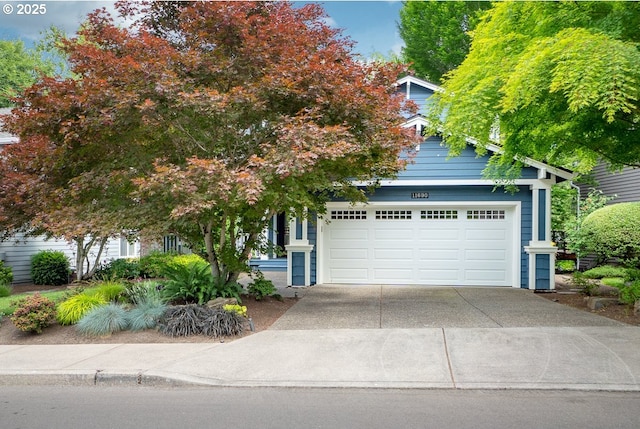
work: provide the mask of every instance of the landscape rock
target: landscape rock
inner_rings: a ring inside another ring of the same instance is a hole
[[[222,309],[224,305],[238,305],[238,302],[236,298],[225,298],[219,297],[207,302],[206,306],[210,308],[218,308]]]
[[[606,306],[613,304],[618,304],[618,298],[596,297],[589,297],[587,303],[588,307],[592,310],[598,310],[603,308]]]

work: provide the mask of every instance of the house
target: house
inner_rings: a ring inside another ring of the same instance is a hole
[[[610,172],[604,163],[599,163],[590,174],[590,178],[594,181],[590,184],[578,183],[581,198],[586,198],[592,190],[600,190],[605,196],[612,197],[608,204],[613,204],[627,202],[636,202],[640,201],[640,168],[624,167],[621,171],[615,172]],[[594,267],[597,261],[596,257],[592,255],[588,255],[578,259],[578,268],[584,270]]]
[[[590,175],[595,183],[590,185],[584,184],[578,184],[582,198],[586,197],[592,189],[600,190],[605,196],[615,197],[610,202],[611,204],[615,203],[640,201],[640,168],[624,167],[621,171],[612,173],[608,171],[605,164],[599,163],[593,170]]]
[[[412,284],[430,286],[497,286],[543,290],[554,289],[554,265],[556,249],[551,240],[551,186],[559,181],[572,180],[572,173],[529,159],[515,183],[519,191],[512,193],[496,188],[494,182],[483,178],[482,174],[490,155],[477,157],[472,140],[460,156],[449,158],[448,151],[439,136],[430,136],[420,144],[414,162],[394,180],[383,180],[365,205],[353,205],[344,201],[329,202],[324,217],[290,220],[287,252],[288,284],[293,285],[309,285],[317,283],[360,284]],[[398,89],[424,108],[431,95],[440,87],[410,76],[397,81]],[[421,132],[426,123],[422,115],[409,118],[405,125]],[[491,146],[488,151],[500,151],[499,146]]]
[[[75,260],[76,250],[73,244],[61,239],[47,239],[43,236],[35,237],[26,237],[20,234],[5,241],[0,241],[0,261],[12,268],[15,284],[32,282],[30,272],[31,256],[42,250],[55,250],[64,252],[70,260],[72,270],[75,270]],[[140,247],[138,243],[130,243],[124,238],[108,240],[101,256],[101,260],[109,260],[127,257],[137,257],[140,253]],[[5,132],[0,131],[0,154],[4,146],[18,143],[18,138]],[[11,109],[3,108],[0,112],[0,116],[11,113]],[[97,252],[97,248],[92,250],[90,257]]]

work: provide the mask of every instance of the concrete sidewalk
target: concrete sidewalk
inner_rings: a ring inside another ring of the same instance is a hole
[[[0,384],[146,385],[150,386],[163,385],[329,387],[384,388],[503,389],[558,389],[640,391],[640,329],[633,327],[585,327],[581,328],[489,328],[363,329],[264,331],[229,343],[165,344],[0,346]]]
[[[495,389],[562,389],[640,391],[640,329],[554,303],[525,290],[489,288],[429,288],[379,286],[360,287],[317,286],[299,291],[300,300],[270,329],[230,342],[163,344],[26,345],[0,345],[0,385],[32,384],[260,386],[394,388]]]

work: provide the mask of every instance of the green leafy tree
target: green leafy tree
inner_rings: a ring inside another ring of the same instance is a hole
[[[415,112],[415,107],[395,91],[394,83],[404,68],[398,65],[375,63],[363,64],[351,55],[351,43],[325,24],[322,8],[311,4],[295,9],[287,2],[190,2],[186,4],[119,2],[120,12],[137,20],[130,28],[118,28],[105,10],[92,13],[77,37],[62,42],[74,78],[44,79],[26,91],[13,115],[7,119],[6,128],[20,136],[22,154],[11,159],[25,159],[5,174],[24,174],[33,189],[42,189],[43,213],[61,213],[66,206],[70,219],[96,226],[109,226],[109,221],[156,234],[174,232],[193,243],[204,243],[204,252],[212,274],[223,284],[234,284],[273,214],[291,210],[303,216],[307,209],[323,213],[327,201],[335,195],[351,200],[365,200],[365,194],[350,181],[394,176],[406,163],[399,154],[412,148],[419,138],[402,127],[402,111]],[[48,223],[60,226],[65,220],[55,215]],[[167,13],[155,13],[162,7],[171,8]]]
[[[469,33],[474,28],[483,12],[491,7],[491,2],[473,1],[405,1],[401,10],[399,28],[400,34],[405,43],[403,50],[404,60],[413,64],[412,68],[417,76],[436,83],[440,81],[443,75],[461,64],[469,51],[471,39]]]
[[[29,50],[25,49],[23,42],[19,40],[14,41],[6,40],[0,40],[0,107],[8,107],[12,106],[11,99],[21,93],[21,91],[30,86],[37,80],[39,73],[49,74],[53,71],[52,64],[42,59],[38,50]]]
[[[479,153],[483,153],[487,144],[498,143],[504,151],[493,158],[493,175],[513,178],[520,171],[512,167],[514,158],[528,157],[571,168],[578,172],[588,172],[600,158],[614,166],[627,165],[640,165],[640,147],[637,143],[637,125],[640,120],[638,101],[640,94],[640,52],[638,48],[640,17],[640,2],[505,2],[495,4],[475,29],[469,54],[459,67],[447,75],[444,85],[445,91],[437,94],[431,115],[434,131],[441,132],[455,155],[465,147],[470,136],[477,140]]]

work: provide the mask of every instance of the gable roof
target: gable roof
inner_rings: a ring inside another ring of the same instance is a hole
[[[565,180],[571,180],[576,177],[574,172],[561,168],[552,166],[543,162],[527,157],[519,160],[526,165],[537,169],[542,173],[549,173]],[[425,88],[434,92],[441,92],[445,90],[437,85],[412,76],[406,76],[395,82],[398,87],[407,83],[407,98],[410,98],[410,85],[416,85]],[[423,115],[417,114],[407,119],[403,126],[406,127],[426,127],[429,123]],[[491,143],[486,145],[487,150],[495,153],[502,154],[504,150],[497,144]],[[478,141],[474,138],[468,137],[466,140],[470,145],[477,146],[479,145]]]

